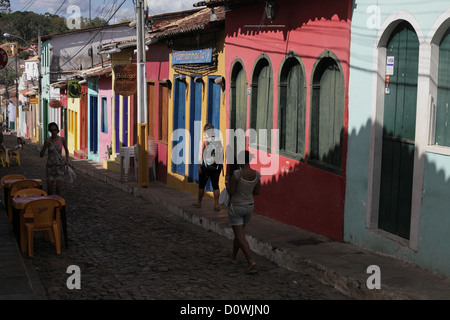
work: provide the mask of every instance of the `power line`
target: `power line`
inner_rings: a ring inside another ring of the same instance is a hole
[[[30,0],[30,2],[26,5],[23,7],[21,11],[24,11],[30,8],[32,4],[33,5],[35,1],[36,3],[36,0]]]
[[[66,2],[68,0],[64,0],[62,4],[60,6],[56,11],[54,14],[54,15],[58,15],[57,14],[62,7]]]
[[[99,33],[103,30],[104,26],[102,26],[98,32],[87,42],[86,43],[79,51],[68,60],[62,65],[60,66],[61,68],[65,66],[66,64],[72,60],[82,51],[96,38]],[[123,0],[123,1],[111,16],[108,20],[107,23],[109,23],[109,22],[126,1],[127,0]]]

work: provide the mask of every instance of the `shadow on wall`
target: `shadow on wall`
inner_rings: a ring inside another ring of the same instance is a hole
[[[327,36],[331,34],[339,34],[339,27],[335,25],[332,28],[321,25],[314,25],[315,22],[332,21],[340,21],[346,23],[351,20],[352,10],[348,8],[350,1],[336,1],[343,4],[329,5],[325,5],[315,2],[295,2],[278,0],[279,7],[274,20],[270,22],[265,13],[265,3],[252,6],[251,9],[252,14],[249,14],[249,9],[246,7],[231,12],[232,19],[227,19],[227,37],[242,37],[253,36],[263,34],[269,35],[270,33],[282,31],[283,35],[283,40],[289,42],[289,35],[290,31],[302,28],[309,28],[307,33],[316,34],[316,37]],[[342,32],[348,32],[348,25],[342,25]],[[245,25],[240,24],[245,20]],[[292,14],[294,10],[295,14]],[[231,22],[236,21],[236,23]]]
[[[414,251],[400,244],[366,228],[366,219],[368,212],[368,199],[370,155],[372,124],[368,120],[365,125],[359,129],[352,129],[348,137],[348,147],[346,179],[345,217],[344,224],[344,241],[348,242],[414,263],[433,272],[450,275],[448,249],[450,245],[450,218],[448,214],[450,187],[450,156],[429,153],[414,155],[414,147],[410,144],[402,141],[401,137],[387,138],[389,132],[384,132],[383,145],[379,162],[373,164],[381,169],[373,175],[381,177],[378,187],[374,186],[374,192],[379,192],[378,212],[373,212],[369,214],[378,214],[378,225],[372,226],[375,232],[380,229],[405,239],[410,238],[411,203],[421,203],[418,236],[418,251]],[[423,171],[424,179],[420,191],[421,199],[414,199],[411,191],[417,177],[413,177],[413,165],[422,162],[424,166]],[[383,132],[378,124],[374,131]]]

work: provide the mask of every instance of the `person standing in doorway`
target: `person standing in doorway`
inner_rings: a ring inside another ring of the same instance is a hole
[[[194,207],[200,208],[208,179],[210,179],[212,185],[215,205],[215,211],[220,211],[219,200],[220,193],[219,184],[220,174],[223,169],[223,147],[219,137],[215,137],[215,130],[213,125],[208,123],[204,127],[203,139],[201,142],[199,152],[199,163],[198,167],[199,175],[199,185],[197,201],[193,203]]]
[[[250,167],[250,163],[252,156],[249,151],[245,151],[244,163],[239,170],[235,170],[230,181],[225,184],[231,198],[231,202],[228,211],[229,220],[235,236],[233,242],[231,262],[236,264],[236,259],[239,249],[241,249],[248,262],[248,266],[245,272],[248,273],[255,270],[256,264],[252,256],[250,248],[245,236],[245,227],[249,222],[254,209],[254,196],[258,195],[260,190],[260,173]]]
[[[56,194],[61,195],[64,173],[65,175],[65,169],[69,164],[69,151],[67,145],[66,138],[58,136],[59,130],[58,126],[54,121],[48,125],[48,130],[52,135],[46,139],[40,153],[40,158],[44,157],[46,148],[48,148],[48,156],[46,164],[46,172],[47,180],[48,194],[54,194],[54,189],[56,186]],[[62,150],[63,146],[65,150],[65,161],[63,160],[62,155]]]

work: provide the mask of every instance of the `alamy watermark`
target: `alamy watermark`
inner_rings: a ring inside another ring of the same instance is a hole
[[[67,288],[71,290],[76,289],[81,289],[81,271],[79,266],[75,265],[71,265],[67,268],[66,273],[71,275],[67,278],[66,284]]]
[[[365,12],[369,14],[368,20],[367,18],[366,23],[367,28],[372,30],[373,29],[377,30],[380,29],[381,19],[381,10],[379,6],[377,5],[369,5]]]
[[[67,19],[66,24],[69,29],[81,29],[81,10],[79,6],[75,5],[69,5],[67,9],[67,13],[71,14]]]
[[[279,169],[279,129],[261,129],[257,131],[254,129],[249,129],[245,131],[241,129],[227,129],[226,133],[229,143],[224,147],[226,150],[226,164],[245,164],[245,158],[244,154],[247,136],[249,140],[249,145],[256,150],[252,153],[251,164],[259,163],[262,167],[260,169],[262,175],[275,175]],[[203,157],[195,156],[200,154],[201,136],[201,121],[195,121],[194,126],[194,133],[193,138],[187,129],[177,129],[172,132],[171,139],[173,142],[172,155],[171,160],[175,165],[186,164],[194,164],[199,165],[206,159],[217,164],[224,164],[225,159],[222,152],[211,153],[212,150],[216,150],[220,147],[211,150],[205,149]],[[209,129],[204,133],[203,138],[207,138],[212,143],[216,142],[221,143],[224,141],[222,133],[217,129]],[[189,156],[189,151],[193,153],[194,157]],[[271,141],[269,153],[268,141]]]
[[[371,290],[376,289],[381,289],[381,270],[379,266],[375,265],[371,265],[367,268],[366,273],[371,274],[368,278],[366,282],[366,284],[367,288]]]

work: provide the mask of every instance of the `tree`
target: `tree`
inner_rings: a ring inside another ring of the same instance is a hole
[[[23,46],[37,38],[39,34],[44,35],[62,33],[69,30],[66,25],[63,17],[47,13],[45,14],[39,14],[27,11],[23,12],[18,11],[7,14],[3,14],[0,18],[0,29],[4,32],[19,36],[25,40],[25,42],[18,38],[13,40],[18,42]]]
[[[98,17],[92,19],[81,17],[81,27],[82,29],[99,27],[108,25],[107,21],[105,19]]]
[[[29,58],[30,54],[30,53],[26,51],[23,51],[19,53],[18,56],[19,58],[23,60],[27,60]]]
[[[0,0],[0,15],[5,13],[9,13],[11,12],[10,7],[10,0]]]

